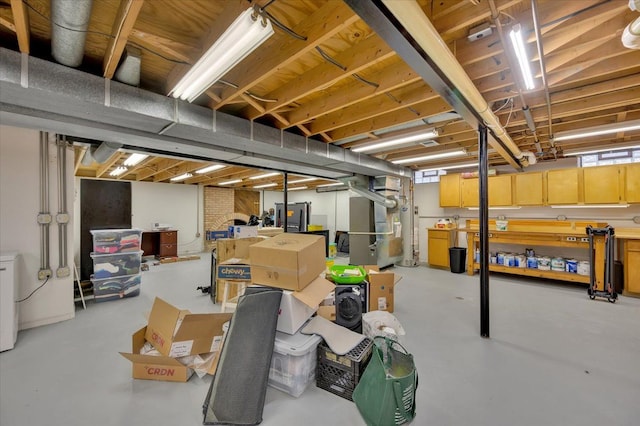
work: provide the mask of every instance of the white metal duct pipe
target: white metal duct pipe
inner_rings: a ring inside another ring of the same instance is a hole
[[[38,273],[38,279],[42,280],[51,276],[49,242],[50,244],[49,231],[49,226],[51,222],[51,216],[49,210],[49,160],[48,133],[40,131],[40,211],[37,217],[37,222],[39,223],[41,232],[40,251],[41,258],[40,269]]]
[[[444,41],[416,1],[410,1],[382,0],[385,6],[403,26],[438,67],[447,72],[447,76],[454,86],[482,118],[485,124],[505,145],[517,159],[522,161],[525,166],[527,158],[513,141],[503,127],[497,117],[491,110],[487,103],[457,60],[453,55]]]
[[[93,158],[97,163],[101,164],[108,160],[118,149],[122,148],[122,144],[114,142],[108,142],[104,141],[92,153]]]
[[[624,46],[630,49],[640,49],[640,17],[633,21],[627,26],[623,32],[622,37],[622,42]]]
[[[57,150],[58,182],[58,213],[56,216],[56,221],[58,225],[59,266],[55,273],[58,278],[65,277],[70,275],[70,269],[67,263],[67,225],[69,221],[69,216],[67,210],[67,198],[66,194],[67,190],[66,161],[66,152],[67,148],[66,137],[61,138],[58,134],[56,137]]]
[[[82,62],[86,37],[86,33],[90,19],[93,0],[51,0],[51,45],[52,55],[57,62],[70,67],[78,67]]]
[[[358,187],[353,181],[346,182],[348,186],[350,191],[354,192],[374,202],[382,205],[389,209],[393,209],[397,207],[398,204],[396,200],[391,198],[387,198],[381,195],[366,189]]]

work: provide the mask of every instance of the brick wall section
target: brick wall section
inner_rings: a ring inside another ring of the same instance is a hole
[[[212,230],[226,230],[227,226],[233,224],[233,221],[226,221],[223,226],[216,226],[227,218],[232,217],[234,210],[234,190],[230,188],[204,187],[204,227],[205,231]],[[205,241],[205,248],[209,251],[213,249],[214,241]]]

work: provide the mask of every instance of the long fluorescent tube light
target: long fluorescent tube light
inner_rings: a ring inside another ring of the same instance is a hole
[[[270,37],[274,32],[271,22],[267,19],[259,16],[253,8],[249,8],[241,14],[183,77],[173,89],[170,94],[171,96],[192,102],[206,90]]]
[[[471,163],[458,164],[447,166],[428,168],[430,169],[424,169],[418,171],[420,172],[427,172],[441,170],[457,169],[460,168],[476,167],[478,166],[478,162],[469,162]]]
[[[574,209],[597,208],[625,208],[629,207],[629,204],[595,204],[593,205],[550,205],[551,208],[562,209],[568,208],[569,209]]]
[[[127,171],[129,169],[126,167],[120,166],[118,167],[109,173],[109,175],[115,177],[120,175]]]
[[[242,179],[234,179],[236,180],[231,180],[218,183],[217,185],[229,185],[242,182]]]
[[[257,189],[272,187],[277,186],[277,183],[267,183],[269,184],[264,184],[255,186],[252,188]]]
[[[191,173],[184,173],[184,174],[171,178],[170,181],[176,182],[174,181],[179,181],[187,179],[193,176]]]
[[[319,179],[317,178],[306,178],[297,180],[289,181],[288,184],[292,184],[308,182],[313,181]]]
[[[437,159],[453,157],[465,155],[467,154],[465,150],[459,149],[460,150],[449,151],[431,154],[423,156],[407,158],[406,159],[394,160],[391,162],[394,164],[403,164],[416,162],[429,161]]]
[[[342,182],[334,182],[336,183],[332,183],[319,185],[316,187],[330,187],[344,185]]]
[[[289,191],[304,190],[308,188],[307,186],[299,186],[301,187],[290,188],[286,189]]]
[[[281,174],[278,172],[269,172],[271,173],[260,174],[262,175],[257,175],[249,177],[250,180],[255,180],[270,177],[271,177]]]
[[[148,157],[148,155],[144,154],[136,153],[132,153],[124,162],[124,166],[128,166],[132,167],[138,164],[142,161]]]
[[[521,71],[524,83],[527,90],[531,90],[535,88],[535,84],[531,70],[530,65],[521,30],[520,24],[516,24],[510,32],[510,37]]]
[[[581,155],[598,153],[605,152],[610,152],[624,150],[629,150],[640,149],[640,145],[637,140],[631,144],[610,145],[591,149],[587,149],[581,150],[580,149],[563,151],[563,156],[576,156]]]
[[[636,130],[640,130],[640,119],[638,120],[634,120],[598,126],[576,130],[562,132],[558,132],[554,137],[554,141],[559,141],[575,139],[608,134],[629,131]]]
[[[215,165],[211,165],[195,171],[198,174],[202,174],[217,170],[221,169],[227,166],[224,165],[217,164]]]
[[[438,136],[438,132],[435,128],[417,133],[413,133],[408,135],[388,138],[375,141],[375,143],[368,145],[360,146],[352,149],[352,152],[363,152],[372,151],[377,149],[389,147],[407,143],[430,139]]]

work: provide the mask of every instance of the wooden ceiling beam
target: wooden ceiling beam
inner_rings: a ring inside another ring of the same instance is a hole
[[[96,178],[100,178],[114,165],[121,159],[124,154],[120,151],[116,151],[109,159],[100,165],[96,171]]]
[[[467,27],[476,25],[488,20],[491,16],[491,12],[489,8],[484,6],[479,6],[467,3],[453,14],[449,14],[433,22],[434,26],[445,41],[457,31],[463,30]],[[496,2],[499,11],[505,10],[523,1],[524,0],[510,0],[506,1]]]
[[[256,169],[245,169],[237,172],[228,173],[223,176],[218,176],[211,179],[205,181],[199,182],[201,185],[210,186],[215,186],[222,182],[239,179],[245,179],[251,176],[256,174]],[[236,184],[228,186],[223,187],[235,188]]]
[[[172,166],[172,167],[153,176],[153,182],[158,182],[167,181],[172,178],[181,175],[185,173],[189,173],[195,170],[203,167],[203,163],[199,162],[193,162],[185,160],[173,160],[177,162]]]
[[[30,54],[30,29],[28,12],[25,5],[22,0],[11,0],[11,7],[15,29],[18,41],[18,46],[21,53]]]
[[[298,108],[290,112],[287,116],[290,122],[294,125],[307,122],[319,116],[337,111],[343,108],[369,99],[382,93],[397,89],[416,82],[421,81],[421,77],[407,65],[403,61],[398,61],[388,67],[378,74],[366,77],[380,85],[377,87],[363,84],[350,86],[350,90],[336,90],[302,105]]]
[[[338,140],[360,135],[398,125],[427,118],[438,114],[451,111],[451,106],[440,98],[418,104],[412,106],[411,110],[406,108],[361,121],[345,127],[338,128],[328,133],[333,140]]]
[[[191,63],[193,55],[197,51],[196,47],[187,45],[164,37],[152,34],[133,28],[132,28],[129,39],[143,47],[161,53],[171,59],[187,63]]]
[[[136,176],[137,180],[145,180],[174,166],[180,161],[173,159],[159,157],[151,164],[145,166],[146,170],[140,173]]]
[[[344,70],[331,63],[325,61],[312,69],[298,76],[267,95],[266,98],[277,99],[277,102],[266,104],[265,113],[271,113],[297,100],[350,76],[376,63],[395,55],[395,52],[375,34],[365,40],[338,54],[333,59],[346,68]],[[254,119],[264,114],[259,113],[248,114],[248,119]]]
[[[344,2],[331,2],[323,2],[320,8],[293,27],[293,31],[306,37],[305,41],[286,35],[281,36],[286,38],[284,42],[281,38],[273,38],[230,71],[224,78],[237,85],[238,89],[227,88],[223,89],[222,100],[217,106],[217,109],[225,105],[235,98],[280,70],[286,67],[325,41],[360,19]]]
[[[611,6],[608,8],[603,8],[599,7],[586,12],[578,17],[580,18],[572,23],[566,23],[543,37],[543,44],[545,55],[549,54],[595,29],[624,12],[628,6],[622,2],[617,6]],[[537,59],[537,54],[531,57]],[[532,39],[532,44],[535,40],[536,39]]]
[[[569,78],[577,74],[588,72],[590,78],[607,75],[612,72],[618,71],[635,67],[640,63],[640,52],[634,51],[622,52],[614,57],[609,57],[605,60],[597,57],[584,60],[580,60],[576,61],[567,67],[550,74],[547,79],[550,87],[554,87],[566,83]]]
[[[0,25],[3,26],[13,32],[16,33],[16,28],[14,24],[12,22],[5,18],[1,16],[0,17]]]
[[[75,146],[74,152],[75,156],[74,161],[74,176],[78,171],[78,170],[82,164],[82,160],[85,154],[88,149],[88,146]]]
[[[112,27],[111,36],[105,55],[103,62],[103,76],[108,79],[112,79],[123,53],[129,37],[141,9],[144,4],[144,0],[122,0]]]
[[[401,110],[411,106],[435,99],[439,98],[438,94],[422,82],[417,82],[412,85],[402,88],[392,94],[383,93],[364,102],[358,103],[329,114],[319,117],[308,126],[313,134],[330,131],[337,128],[346,126],[360,121],[369,119],[395,111]]]
[[[589,52],[596,52],[604,53],[611,52],[610,43],[612,40],[619,45],[619,39],[615,34],[615,33],[606,38],[599,39],[567,49],[547,58],[545,62],[547,73],[551,73],[556,70],[576,60]],[[605,49],[599,48],[604,45]]]
[[[145,168],[156,160],[156,157],[150,156],[146,158],[139,163],[134,166],[129,168],[126,172],[115,178],[118,179],[123,179],[128,176],[133,175],[135,180],[139,180],[137,174],[138,171]]]

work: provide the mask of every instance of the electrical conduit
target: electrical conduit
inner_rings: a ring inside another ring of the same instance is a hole
[[[58,213],[56,216],[56,221],[58,224],[58,230],[59,266],[55,273],[58,278],[65,277],[70,275],[70,269],[67,263],[67,225],[69,221],[69,216],[67,210],[67,197],[66,154],[67,145],[66,140],[66,136],[62,138],[58,135],[56,135],[58,171]]]
[[[40,212],[37,216],[37,221],[40,226],[40,269],[38,273],[38,279],[43,280],[51,276],[50,262],[49,237],[49,225],[51,222],[51,216],[49,210],[49,172],[48,137],[48,133],[40,131]]]

